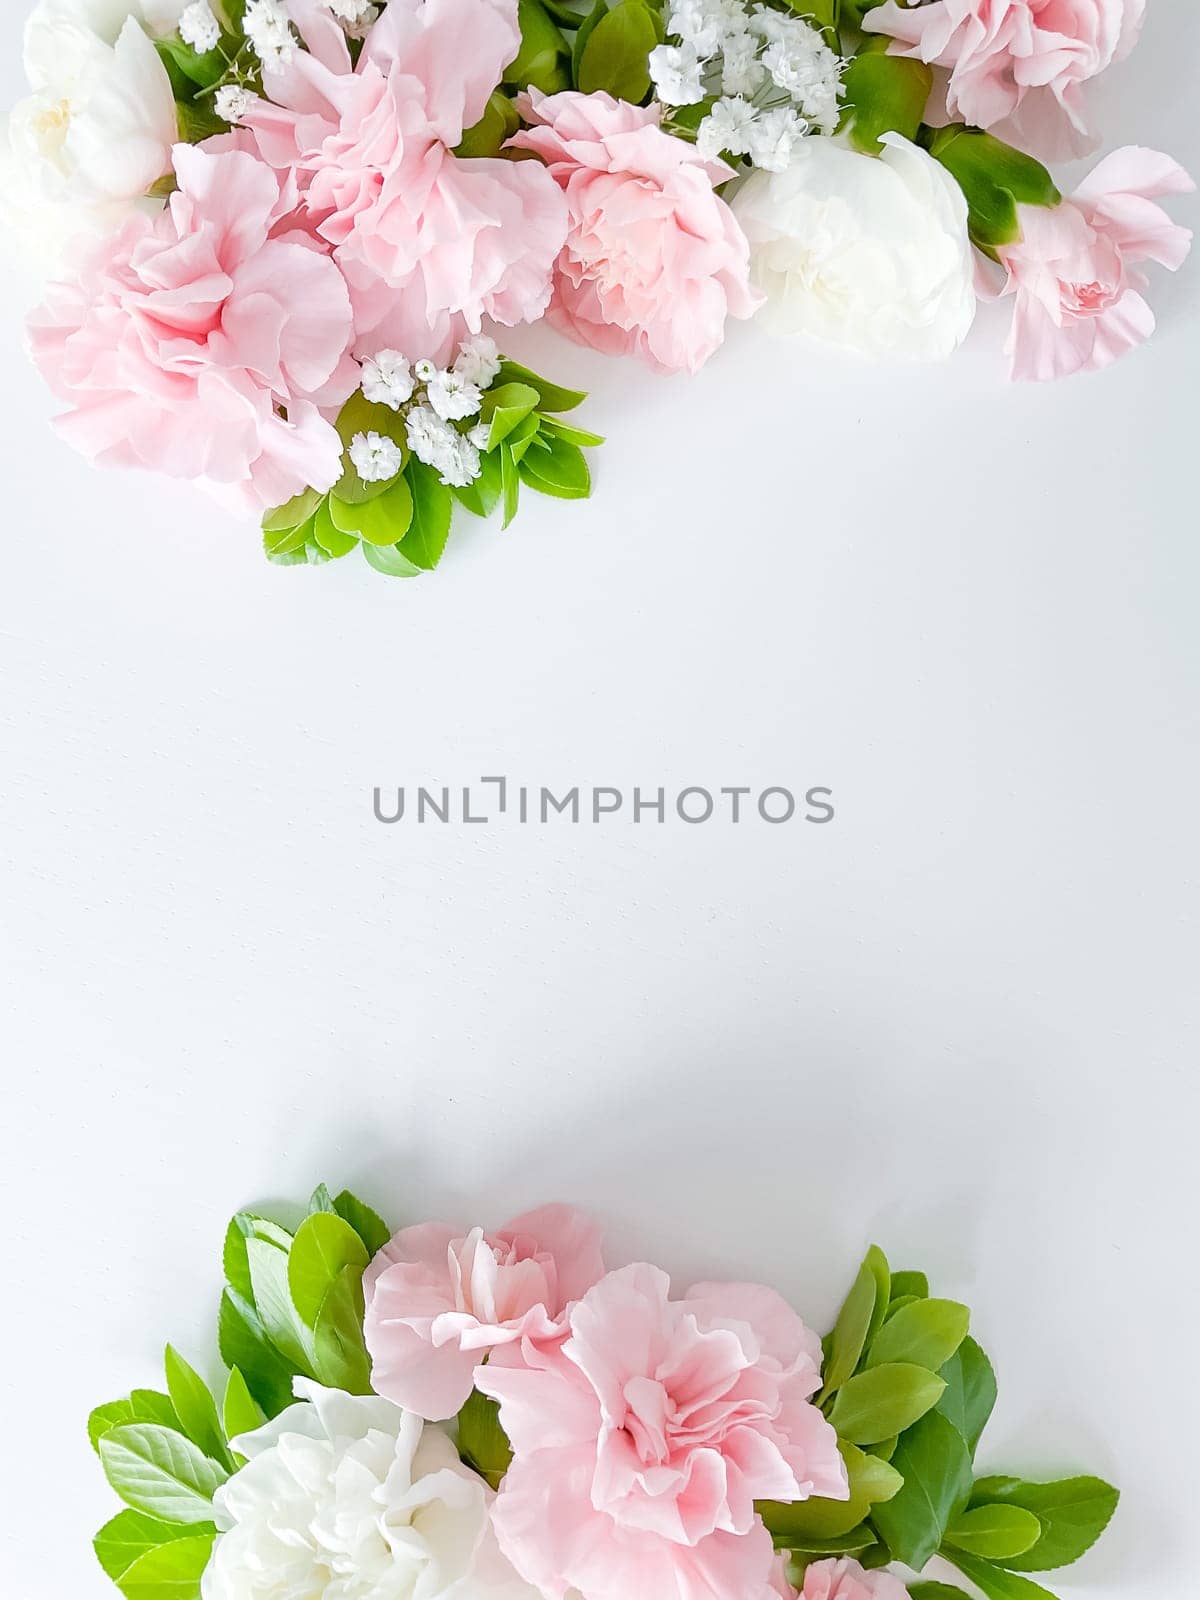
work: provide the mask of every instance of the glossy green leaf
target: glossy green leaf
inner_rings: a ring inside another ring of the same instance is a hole
[[[350,458],[349,451],[355,437],[360,434],[378,433],[396,443],[402,453],[401,472],[408,455],[406,424],[402,415],[384,404],[368,401],[360,390],[350,397],[339,415],[336,427],[343,443],[343,475],[331,493],[343,504],[362,504],[380,497],[396,479],[368,483],[361,479]]]
[[[971,239],[989,251],[1020,238],[1019,204],[1053,207],[1062,199],[1047,169],[1033,158],[979,129],[955,124],[932,133],[929,143],[930,154],[951,172],[962,189],[968,204]]]
[[[374,1257],[390,1240],[391,1232],[386,1223],[378,1214],[348,1190],[344,1190],[335,1197],[333,1204],[337,1213],[356,1230],[370,1257]]]
[[[347,1265],[335,1278],[321,1304],[314,1331],[315,1363],[318,1379],[327,1386],[360,1395],[371,1393],[370,1362],[366,1351],[363,1332],[364,1300],[361,1268]]]
[[[968,1333],[970,1314],[967,1306],[945,1299],[916,1299],[894,1311],[871,1343],[865,1365],[870,1368],[893,1362],[910,1363],[936,1372],[953,1356]]]
[[[864,1259],[865,1263],[874,1276],[876,1284],[876,1296],[866,1341],[868,1348],[881,1326],[885,1318],[891,1295],[891,1273],[887,1257],[877,1245],[871,1245]]]
[[[502,527],[507,528],[515,518],[519,507],[520,478],[517,465],[511,453],[506,446],[501,446],[500,451],[503,516]]]
[[[99,1564],[114,1582],[145,1553],[166,1543],[200,1534],[206,1531],[203,1525],[171,1523],[128,1509],[121,1512],[107,1523],[94,1538],[93,1545]]]
[[[532,446],[539,441],[541,418],[537,413],[530,413],[513,430],[505,441],[507,450],[511,453],[514,461],[519,465]]]
[[[164,1364],[169,1394],[184,1433],[206,1454],[227,1467],[232,1465],[213,1396],[203,1380],[172,1346],[168,1345],[165,1352]]]
[[[481,119],[465,132],[454,153],[461,158],[494,158],[499,156],[507,140],[517,132],[520,126],[520,118],[513,100],[500,89],[492,91]]]
[[[582,57],[592,34],[603,18],[607,16],[609,9],[608,0],[596,0],[596,2],[581,20],[578,26],[573,44],[571,68],[573,84],[578,88]]]
[[[540,430],[543,436],[558,438],[582,448],[592,448],[602,446],[605,442],[604,436],[562,422],[553,417],[542,417]]]
[[[311,488],[303,491],[291,500],[269,512],[263,518],[262,526],[264,533],[278,532],[293,529],[307,522],[314,514],[324,497],[319,492]]]
[[[248,1238],[255,1237],[285,1252],[290,1247],[291,1235],[284,1229],[266,1219],[242,1211],[234,1216],[227,1229],[223,1252],[223,1267],[227,1283],[246,1300],[252,1300],[252,1288],[246,1247]]]
[[[327,1184],[321,1183],[314,1190],[309,1200],[308,1211],[309,1215],[320,1213],[336,1214],[336,1205]]]
[[[498,1403],[474,1389],[458,1416],[458,1443],[463,1460],[484,1478],[494,1490],[498,1488],[512,1461],[512,1448],[500,1421]]]
[[[265,1413],[253,1396],[241,1371],[235,1366],[230,1372],[224,1394],[222,1408],[222,1424],[227,1439],[231,1440],[244,1434],[256,1431],[267,1419]]]
[[[364,542],[361,546],[362,553],[367,562],[376,570],[388,576],[399,577],[419,577],[423,575],[423,569],[407,559],[403,552],[403,546],[398,544],[393,546],[377,546]]]
[[[858,1445],[868,1445],[904,1432],[933,1408],[944,1392],[945,1384],[937,1375],[921,1367],[906,1363],[893,1363],[872,1368],[849,1379],[839,1390],[828,1416],[840,1437]]]
[[[116,1427],[137,1422],[153,1423],[182,1432],[182,1426],[169,1396],[152,1390],[138,1389],[127,1397],[99,1406],[92,1411],[88,1420],[88,1433],[93,1449],[98,1451],[101,1437]]]
[[[329,510],[334,526],[344,534],[353,535],[367,543],[379,546],[392,546],[407,536],[414,517],[413,497],[408,478],[403,475],[390,482],[381,496],[357,503],[343,501],[337,493],[330,493]]]
[[[909,1584],[908,1589],[910,1600],[970,1600],[964,1591],[955,1586],[939,1582],[926,1581]]]
[[[863,1261],[827,1341],[822,1398],[834,1394],[856,1370],[863,1352],[875,1309],[877,1290],[875,1273],[868,1261]]]
[[[1119,1491],[1106,1481],[1089,1475],[1046,1483],[1034,1483],[1006,1476],[978,1479],[972,1495],[972,1505],[1003,1504],[1020,1507],[1035,1514],[1041,1525],[1041,1537],[1028,1551],[1003,1563],[1015,1570],[1033,1572],[1049,1571],[1072,1564],[1091,1548],[1110,1523],[1119,1503]]]
[[[977,1586],[989,1600],[1056,1600],[1049,1590],[1015,1572],[1003,1569],[979,1558],[957,1551],[946,1551],[946,1558],[966,1577]]]
[[[590,470],[586,458],[578,446],[560,438],[552,437],[533,441],[533,446],[520,456],[518,465],[522,481],[540,493],[562,499],[580,499],[588,497],[591,491]]]
[[[905,1481],[897,1496],[874,1508],[871,1519],[895,1560],[901,1561],[920,1572],[942,1545],[947,1527],[967,1508],[972,1486],[971,1459],[965,1440],[947,1419],[936,1411],[927,1414],[901,1437],[891,1463]]]
[[[292,1303],[288,1283],[288,1257],[274,1246],[256,1238],[246,1241],[255,1308],[270,1341],[290,1363],[300,1371],[311,1375],[311,1340]]]
[[[945,1544],[991,1561],[1002,1561],[1025,1554],[1037,1543],[1041,1535],[1041,1525],[1035,1513],[1014,1505],[986,1504],[969,1509],[947,1529]]]
[[[768,1529],[780,1542],[810,1550],[822,1543],[840,1538],[858,1528],[873,1507],[893,1497],[902,1487],[902,1477],[890,1465],[844,1441],[838,1443],[846,1467],[850,1492],[848,1500],[840,1501],[816,1497],[793,1503],[760,1502],[758,1508]]]
[[[303,550],[313,535],[315,517],[310,517],[307,521],[294,528],[288,528],[263,532],[263,549],[271,560],[280,560]]]
[[[883,135],[892,131],[913,142],[922,122],[933,81],[932,69],[920,60],[885,53],[889,41],[885,37],[871,38],[848,64],[844,77],[843,114],[841,128],[855,148],[869,154],[879,153]]]
[[[659,42],[659,29],[653,14],[643,0],[619,0],[618,4],[595,23],[580,54],[577,76],[579,90],[585,93],[607,92],[616,98],[637,105],[644,99],[650,88],[649,55]]]
[[[242,1298],[235,1290],[227,1289],[222,1296],[218,1322],[220,1356],[227,1367],[240,1370],[251,1393],[268,1417],[275,1416],[291,1402],[293,1375],[302,1369],[293,1365],[272,1344],[252,1303]]]
[[[361,1275],[370,1261],[367,1250],[351,1225],[335,1214],[321,1212],[309,1216],[296,1233],[288,1259],[287,1280],[292,1303],[301,1320],[310,1328],[315,1328],[322,1305],[334,1282],[346,1267],[356,1267]]]
[[[314,518],[313,527],[313,537],[321,548],[332,558],[340,558],[349,553],[359,542],[358,536],[341,531],[333,522],[329,507],[328,498],[322,502]]]
[[[491,453],[482,453],[480,457],[480,475],[470,485],[453,487],[452,494],[471,514],[481,517],[489,517],[499,503],[502,492],[502,472],[499,451]]]
[[[206,1523],[212,1520],[212,1496],[227,1477],[227,1472],[185,1437],[168,1428],[150,1424],[131,1424],[109,1431],[100,1440],[100,1459],[110,1486],[133,1509],[151,1517],[179,1523]]]
[[[147,1552],[131,1565],[118,1579],[118,1587],[127,1600],[201,1600],[201,1578],[210,1560],[215,1536],[214,1532],[172,1541]]]
[[[519,88],[534,87],[549,95],[571,88],[571,51],[565,37],[540,0],[519,0],[518,20],[521,32],[521,43],[517,56],[504,71],[504,82]]]
[[[891,1299],[893,1303],[901,1297],[924,1298],[929,1297],[929,1280],[923,1272],[907,1270],[901,1270],[891,1274]]]
[[[938,1409],[963,1433],[973,1456],[996,1401],[997,1389],[995,1376],[987,1356],[978,1344],[968,1335],[952,1358],[938,1370],[947,1385],[946,1392],[938,1403]]]
[[[433,570],[442,557],[451,527],[454,500],[451,492],[432,468],[414,460],[410,464],[408,474],[411,491],[412,509],[411,526],[404,542],[404,556],[421,570]]]
[[[506,358],[502,362],[495,381],[497,385],[516,383],[533,389],[538,396],[537,405],[541,412],[560,413],[575,409],[587,398],[586,392],[566,388],[552,383],[520,364]]]
[[[485,449],[492,452],[527,417],[537,408],[539,401],[538,391],[532,385],[515,382],[496,383],[485,393],[480,413],[481,422],[489,424],[489,434]]]

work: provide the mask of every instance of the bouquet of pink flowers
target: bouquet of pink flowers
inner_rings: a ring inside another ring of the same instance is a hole
[[[666,1272],[645,1263],[610,1269],[595,1225],[561,1204],[523,1214],[495,1232],[426,1222],[395,1234],[355,1196],[319,1188],[296,1230],[241,1212],[227,1231],[218,1340],[227,1372],[221,1397],[169,1346],[165,1392],[140,1389],[93,1412],[88,1430],[110,1484],[128,1505],[95,1538],[97,1557],[128,1600],[659,1600],[968,1600],[950,1580],[908,1577],[934,1563],[947,1578],[964,1575],[990,1600],[1053,1600],[1030,1576],[1075,1562],[1101,1535],[1117,1507],[1117,1490],[1092,1476],[1047,1483],[976,1474],[974,1459],[997,1394],[992,1368],[960,1303],[932,1296],[922,1272],[892,1272],[881,1250],[870,1249],[831,1332],[821,1341],[773,1288],[704,1281],[676,1294]]]
[[[1142,264],[1181,265],[1191,238],[1157,203],[1193,185],[1170,157],[1132,146],[1109,156],[1065,199],[1043,163],[1088,148],[1087,83],[1135,44],[1145,0],[883,0],[489,0],[39,0],[25,32],[31,95],[12,114],[0,207],[57,260],[44,303],[31,320],[33,358],[66,408],[59,429],[90,459],[191,478],[262,521],[266,554],[279,563],[324,562],[358,548],[378,571],[412,576],[438,564],[455,509],[513,519],[522,486],[569,500],[591,492],[587,451],[603,441],[562,418],[583,399],[503,357],[499,331],[542,319],[584,344],[670,372],[695,371],[721,346],[730,317],[874,357],[944,359],[964,340],[981,291],[1013,298],[1010,362],[1015,377],[1046,378],[1105,366],[1153,331]]]

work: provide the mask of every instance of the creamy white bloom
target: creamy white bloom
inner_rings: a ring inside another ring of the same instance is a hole
[[[365,398],[370,402],[384,404],[396,412],[413,397],[415,382],[410,362],[402,353],[386,348],[363,362],[361,387]]]
[[[181,15],[179,22],[179,30],[182,40],[201,53],[207,53],[216,48],[221,36],[220,24],[206,0],[191,0]]]
[[[478,413],[482,402],[482,391],[457,371],[438,371],[426,386],[428,402],[442,418],[449,421],[465,419]]]
[[[213,1502],[218,1538],[200,1586],[204,1600],[520,1600],[536,1600],[536,1594],[517,1579],[499,1553],[489,1525],[490,1490],[460,1459],[447,1433],[377,1397],[354,1397],[298,1378],[294,1389],[301,1400],[262,1428],[234,1442],[248,1463],[219,1489]]]
[[[214,108],[217,115],[227,122],[233,124],[238,122],[250,106],[253,97],[247,89],[238,84],[226,84],[219,88],[214,97]]]
[[[500,371],[501,357],[495,341],[486,335],[480,334],[468,338],[461,344],[453,366],[453,371],[482,389],[488,388]]]
[[[157,180],[170,171],[170,150],[177,138],[177,119],[169,77],[149,37],[126,3],[119,8],[104,0],[42,0],[26,24],[24,61],[32,93],[13,110],[9,121],[7,145],[0,160],[0,213],[49,263],[59,260],[68,240],[80,233],[105,233],[117,227]]]
[[[686,43],[679,46],[658,45],[649,54],[649,70],[660,99],[667,105],[680,106],[699,103],[704,97],[701,59],[694,45]]]
[[[396,476],[403,465],[403,452],[397,443],[389,437],[373,432],[355,434],[351,442],[349,454],[356,471],[364,483],[385,482]]]
[[[802,335],[874,358],[944,359],[964,340],[974,318],[975,302],[965,199],[951,176],[925,152],[896,134],[887,134],[880,158],[863,155],[828,139],[804,139],[787,170],[774,175],[752,174],[732,204],[751,246],[752,277],[767,301],[759,315],[767,328],[778,333]]]
[[[280,0],[247,0],[243,21],[243,31],[252,48],[258,56],[266,73],[278,72],[294,58],[297,44],[286,5]]]

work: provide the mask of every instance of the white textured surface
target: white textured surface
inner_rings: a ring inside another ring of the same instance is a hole
[[[94,475],[43,427],[50,407],[3,322],[6,551],[0,607],[5,1114],[0,1156],[7,1250],[0,1351],[5,1592],[20,1600],[108,1594],[86,1542],[112,1505],[81,1428],[90,1405],[155,1377],[165,1337],[200,1359],[209,1346],[223,1220],[238,1204],[298,1197],[320,1178],[355,1185],[397,1220],[443,1211],[490,1221],[542,1196],[572,1198],[605,1216],[617,1256],[655,1251],[672,1269],[770,1278],[823,1325],[870,1237],[972,1303],[1002,1383],[985,1462],[1020,1471],[1099,1470],[1125,1486],[1122,1515],[1104,1547],[1054,1588],[1083,1600],[1184,1600],[1194,1594],[1195,1242],[1198,579],[1194,405],[1200,318],[1196,268],[1154,284],[1161,338],[1102,379],[1040,390],[1005,386],[991,314],[952,368],[906,375],[808,358],[743,331],[697,382],[660,383],[539,335],[522,342],[549,371],[593,386],[586,422],[610,433],[590,505],[530,502],[514,530],[463,529],[433,580],[397,585],[348,560],[317,572],[278,570],[182,487]],[[538,785],[830,784],[840,812],[833,826],[380,827],[371,818],[372,785],[466,782],[490,771]],[[1190,87],[1200,47],[1200,17],[1158,5],[1141,51],[1104,89],[1108,144],[1137,139],[1200,165]],[[16,18],[0,25],[5,96],[15,92]]]

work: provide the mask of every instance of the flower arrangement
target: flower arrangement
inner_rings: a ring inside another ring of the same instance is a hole
[[[92,461],[148,468],[203,484],[234,510],[260,518],[269,559],[314,565],[359,550],[378,571],[411,577],[438,565],[455,510],[512,521],[522,486],[565,499],[587,496],[595,435],[561,419],[583,399],[502,357],[499,331],[543,319],[585,345],[669,372],[694,372],[716,353],[733,318],[871,357],[944,359],[964,341],[981,291],[1013,300],[1009,358],[1014,377],[1040,379],[1104,367],[1153,331],[1143,263],[1179,267],[1192,237],[1158,203],[1194,186],[1170,157],[1133,146],[1110,155],[1066,198],[1044,163],[1090,149],[1086,86],[1137,42],[1142,0],[550,0],[39,0],[25,30],[30,96],[13,112],[0,181],[0,209],[55,262],[44,303],[31,317],[32,356],[66,409],[58,427]]]
[[[962,1304],[932,1296],[924,1274],[892,1271],[879,1248],[869,1250],[832,1329],[822,1341],[770,1287],[706,1281],[676,1293],[665,1271],[644,1263],[611,1268],[595,1225],[566,1205],[543,1206],[492,1232],[424,1222],[395,1234],[355,1196],[320,1187],[294,1232],[263,1216],[240,1212],[228,1228],[217,1335],[227,1373],[220,1399],[173,1348],[167,1347],[165,1391],[141,1389],[92,1413],[88,1431],[110,1485],[127,1505],[95,1538],[100,1564],[129,1600],[663,1600],[967,1600],[950,1568],[993,1600],[1050,1600],[1039,1575],[1075,1562],[1104,1531],[1117,1505],[1117,1490],[1093,1476],[1046,1483],[976,1473],[974,1459],[997,1395],[994,1375]],[[936,1557],[942,1577],[919,1576]]]

